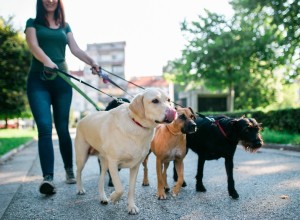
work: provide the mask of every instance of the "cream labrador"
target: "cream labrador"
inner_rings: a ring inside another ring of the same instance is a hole
[[[78,123],[75,142],[77,173],[77,194],[84,194],[85,192],[82,183],[81,174],[89,155],[89,149],[92,148],[99,152],[99,156],[101,163],[101,173],[99,181],[99,194],[101,204],[107,204],[109,200],[114,203],[118,201],[122,195],[124,191],[119,177],[118,168],[130,168],[128,200],[128,214],[137,214],[140,210],[135,204],[134,199],[136,180],[140,165],[147,155],[149,151],[151,141],[154,135],[155,128],[158,124],[165,123],[170,123],[176,118],[176,110],[171,107],[170,98],[166,93],[159,89],[147,89],[143,92],[135,96],[131,103],[125,103],[116,108],[109,111],[100,111],[88,115]],[[109,169],[115,189],[108,199],[104,190],[105,173]]]

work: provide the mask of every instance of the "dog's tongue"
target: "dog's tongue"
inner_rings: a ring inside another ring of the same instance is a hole
[[[177,113],[175,109],[170,108],[166,110],[166,119],[168,122],[172,122],[176,117]]]

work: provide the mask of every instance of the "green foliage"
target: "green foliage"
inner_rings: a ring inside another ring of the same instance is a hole
[[[300,145],[300,135],[298,134],[292,134],[285,132],[280,132],[271,130],[267,128],[265,128],[262,132],[262,136],[265,143],[270,143],[283,144],[287,144]]]
[[[188,43],[182,54],[182,57],[169,63],[165,69],[176,76],[173,82],[178,83],[182,86],[193,84],[194,88],[200,85],[202,89],[218,91],[226,89],[230,92],[234,90],[235,94],[234,105],[235,109],[248,109],[263,108],[269,106],[274,107],[276,106],[281,107],[288,106],[291,101],[285,102],[282,100],[283,92],[287,91],[286,88],[278,89],[283,84],[291,82],[299,75],[300,61],[299,49],[300,25],[300,19],[299,15],[300,7],[299,1],[263,0],[254,1],[250,0],[232,0],[231,3],[235,11],[235,15],[231,20],[226,20],[224,16],[206,11],[206,15],[198,17],[199,19],[189,23],[185,20],[182,24],[182,31],[185,35]]]
[[[267,112],[265,118],[261,120],[263,124],[266,124],[268,128],[278,131],[287,131],[293,133],[300,133],[300,126],[299,122],[300,114],[300,109],[285,109],[281,110],[275,110]]]
[[[268,1],[270,0],[232,0],[231,3],[236,13],[239,17],[243,18],[254,25],[259,28],[264,28],[261,30],[270,30],[274,37],[272,41],[272,45],[276,45],[279,48],[277,52],[281,55],[284,62],[288,70],[285,73],[285,78],[287,82],[290,82],[299,75],[300,62],[299,57],[300,18],[299,14],[300,8],[300,4],[298,0],[292,0],[288,1],[276,0]],[[262,26],[261,24],[265,24]]]
[[[299,121],[300,115],[300,108],[286,108],[288,109],[274,110],[266,112],[253,110],[248,110],[229,112],[212,112],[202,113],[200,114],[209,115],[226,115],[230,117],[234,117],[236,118],[244,116],[246,117],[255,118],[258,122],[262,124],[262,127],[271,129],[272,130],[280,132],[288,132],[294,134],[299,134],[300,132],[300,125]]]
[[[11,23],[12,17],[6,21],[0,16],[0,117],[3,119],[18,117],[25,110],[26,102],[26,80],[31,56],[26,43],[24,39],[19,32],[14,29]]]
[[[225,112],[201,112],[201,114],[208,116],[221,115],[225,115],[230,117],[237,118],[244,116],[248,118],[255,118],[261,125],[263,129],[262,134],[263,139],[265,143],[290,144],[296,145],[300,145],[300,126],[299,122],[300,114],[300,108],[276,110],[266,112],[254,110],[243,111]]]
[[[186,21],[182,23],[182,30],[186,37],[189,43],[183,51],[181,58],[168,64],[168,68],[172,70],[176,78],[175,82],[184,82],[185,86],[189,82],[200,82],[193,84],[197,85],[201,82],[205,84],[206,89],[235,91],[235,109],[251,109],[259,107],[264,107],[275,101],[276,93],[276,88],[279,82],[275,74],[276,67],[280,64],[280,60],[275,50],[271,48],[272,39],[274,38],[272,29],[266,29],[262,32],[254,26],[239,17],[235,17],[228,21],[223,16],[207,11],[205,16],[199,16],[199,20],[188,24]]]
[[[277,90],[276,95],[276,102],[271,103],[267,108],[264,108],[264,111],[268,111],[280,109],[291,108],[297,108],[300,106],[299,95],[299,85],[297,84],[282,84],[277,87],[278,92]]]

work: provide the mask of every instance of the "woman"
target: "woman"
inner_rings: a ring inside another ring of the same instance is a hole
[[[58,68],[67,72],[67,65],[65,59],[65,53],[66,45],[68,45],[73,55],[92,67],[93,75],[99,71],[99,67],[91,57],[78,47],[71,30],[69,24],[65,22],[64,9],[62,0],[37,0],[36,9],[36,18],[27,20],[25,32],[26,36],[26,41],[33,56],[27,82],[27,94],[29,102],[38,130],[38,146],[40,162],[44,179],[39,188],[40,193],[50,195],[55,193],[56,189],[53,183],[54,169],[54,153],[52,137],[52,123],[51,104],[52,106],[53,118],[59,141],[59,146],[66,173],[66,183],[71,184],[76,183],[73,170],[72,142],[68,128],[70,107],[72,96],[72,88],[61,78],[50,73],[51,77],[44,77],[49,74],[44,74],[44,68],[49,68],[53,69]]]

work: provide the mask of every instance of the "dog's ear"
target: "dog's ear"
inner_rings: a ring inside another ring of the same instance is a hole
[[[144,118],[145,116],[145,111],[143,102],[143,98],[144,96],[140,94],[138,94],[132,101],[129,105],[129,108],[133,113],[141,118]]]
[[[174,105],[176,106],[174,107],[177,112],[179,110],[182,109],[182,107],[178,105]]]
[[[188,107],[192,113],[193,114],[195,114],[192,108],[190,107]]]
[[[238,119],[234,119],[230,121],[230,124],[234,125],[238,123],[237,122],[240,120]]]
[[[193,117],[191,118],[196,119],[196,116],[192,108],[190,107],[188,107],[190,110],[193,116]]]
[[[255,126],[260,130],[264,129],[262,127],[262,123],[258,123],[255,118],[249,118],[249,121],[253,124],[251,125]]]

